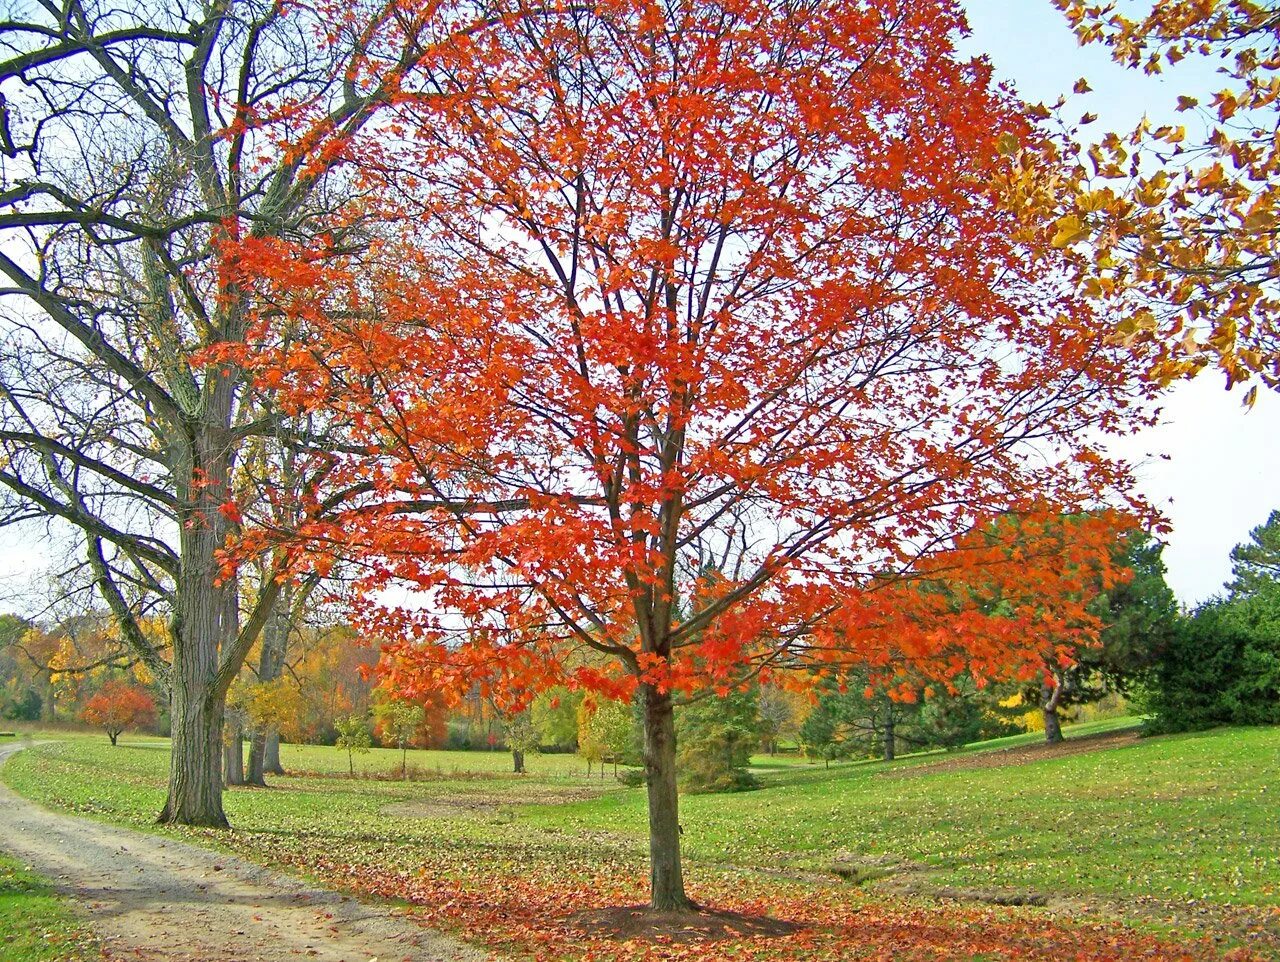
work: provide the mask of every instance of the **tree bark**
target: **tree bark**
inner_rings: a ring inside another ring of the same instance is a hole
[[[244,737],[238,722],[224,735],[224,748],[223,771],[225,785],[243,785],[245,781],[245,771],[243,753]]]
[[[256,787],[266,787],[265,774],[266,735],[260,731],[253,731],[250,741],[249,761],[244,783]]]
[[[264,772],[277,775],[286,775],[280,760],[280,744],[278,731],[269,730],[265,737],[265,751]]]
[[[644,754],[648,799],[651,872],[651,909],[666,911],[696,908],[685,894],[681,862],[676,771],[676,738],[673,705],[669,694],[649,685],[642,685],[644,742]]]
[[[521,774],[525,774],[524,751],[513,749],[512,753],[513,759],[513,765],[514,773]]]
[[[170,770],[168,798],[158,820],[162,823],[224,828],[229,827],[222,804],[222,742],[223,702],[206,691],[185,692],[175,673]]]
[[[1042,709],[1046,743],[1052,745],[1062,742],[1063,738],[1058,710],[1059,699],[1062,688],[1061,684],[1052,687],[1046,684],[1042,688]]]
[[[896,753],[895,718],[892,704],[886,706],[884,721],[883,746],[883,760],[887,762],[895,761]]]
[[[272,607],[272,612],[263,629],[257,681],[264,683],[275,681],[282,675],[287,647],[292,609],[293,593],[289,586],[284,586]],[[281,774],[278,752],[278,734],[271,729],[255,731],[252,738],[247,784],[266,788],[265,773]],[[274,758],[270,757],[273,739],[275,747]]]
[[[200,473],[191,465],[182,473],[188,483],[178,485],[186,505],[179,533],[182,568],[171,631],[174,646],[171,682],[172,735],[168,798],[158,820],[163,823],[225,828],[229,826],[222,804],[225,693],[217,685],[220,651],[235,639],[238,628],[238,595],[233,581],[219,584],[216,553],[226,539],[217,510],[229,468],[225,454],[196,459],[210,464],[209,483],[200,486],[192,482]],[[198,445],[188,453],[203,452],[207,445]]]

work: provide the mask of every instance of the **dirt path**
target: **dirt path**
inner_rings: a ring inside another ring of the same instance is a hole
[[[147,962],[384,962],[479,962],[490,955],[344,895],[319,889],[232,857],[185,843],[46,810],[0,785],[0,845],[77,901],[113,959]],[[21,746],[0,746],[0,764]]]

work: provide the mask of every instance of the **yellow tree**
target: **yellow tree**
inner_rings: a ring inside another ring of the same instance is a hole
[[[1042,202],[1052,197],[1055,245],[1073,250],[1085,290],[1102,298],[1138,296],[1115,333],[1123,340],[1156,340],[1164,347],[1149,374],[1164,384],[1212,365],[1224,372],[1229,386],[1254,380],[1245,403],[1255,400],[1258,381],[1274,389],[1280,386],[1280,295],[1278,291],[1280,227],[1280,13],[1272,3],[1249,0],[1165,0],[1125,5],[1074,0],[1052,0],[1067,16],[1082,44],[1106,43],[1119,64],[1156,75],[1188,58],[1209,58],[1220,65],[1221,89],[1187,92],[1177,100],[1186,124],[1156,125],[1145,119],[1128,134],[1110,133],[1098,144],[1068,149],[1078,163],[1054,188],[1036,198]]]

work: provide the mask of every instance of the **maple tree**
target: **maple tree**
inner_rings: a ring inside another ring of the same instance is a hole
[[[99,691],[86,702],[80,713],[81,720],[90,725],[103,728],[106,732],[112,745],[116,745],[119,735],[127,729],[146,726],[154,723],[156,708],[154,700],[144,688],[118,680],[112,680],[105,683]]]
[[[1068,146],[1069,170],[1052,173],[1058,184],[1045,195],[1057,217],[1055,243],[1076,248],[1079,277],[1086,290],[1101,298],[1138,294],[1116,331],[1121,338],[1153,340],[1164,346],[1151,368],[1152,376],[1165,383],[1213,364],[1226,374],[1228,386],[1257,379],[1271,388],[1280,388],[1280,306],[1275,283],[1280,274],[1277,223],[1280,212],[1280,144],[1275,137],[1280,108],[1280,22],[1273,5],[1252,0],[1186,0],[1128,5],[1071,0],[1052,0],[1068,17],[1081,42],[1107,44],[1116,62],[1149,74],[1161,74],[1188,58],[1216,63],[1224,86],[1215,91],[1188,91],[1177,100],[1188,121],[1155,126],[1146,117],[1129,133],[1110,133],[1093,146]],[[1256,398],[1256,384],[1246,395],[1247,404]]]
[[[974,601],[997,616],[1069,601],[1074,615],[1059,619],[1057,627],[1046,623],[1037,633],[1042,673],[1022,692],[1026,701],[1039,701],[1047,744],[1062,742],[1060,709],[1082,698],[1091,664],[1096,669],[1100,635],[1105,634],[1108,596],[1122,590],[1134,577],[1126,549],[1138,536],[1109,520],[1082,515],[1029,519],[1011,515],[997,519],[988,529],[970,535],[973,540],[984,542],[985,549],[1007,552],[1021,564],[1035,569],[1035,573],[1016,588],[1000,582],[981,586],[981,594]],[[1091,544],[1099,534],[1105,538],[1108,532],[1114,532],[1110,559],[1082,546]],[[1055,583],[1069,591],[1069,596],[1037,590],[1036,586]],[[972,591],[973,586],[965,585],[961,590]]]
[[[912,581],[1016,580],[1025,596],[1060,591],[1016,554],[956,542],[994,516],[1054,517],[1121,497],[1129,477],[1088,442],[1146,421],[1142,399],[1154,389],[1130,374],[1135,350],[1107,343],[1097,320],[1064,281],[1062,252],[1027,235],[1007,199],[1011,143],[1040,138],[1026,107],[992,84],[988,65],[958,59],[950,41],[965,25],[953,2],[678,4],[609,0],[489,21],[433,47],[437,87],[397,97],[387,138],[348,137],[340,147],[371,188],[360,210],[367,245],[246,238],[234,254],[240,282],[259,296],[251,347],[235,356],[270,380],[283,405],[352,426],[349,441],[334,451],[333,481],[365,486],[366,499],[296,533],[300,562],[347,557],[362,566],[361,627],[388,639],[383,668],[405,698],[444,687],[505,697],[517,711],[539,690],[559,685],[641,703],[650,833],[650,897],[654,909],[688,908],[680,859],[674,713],[679,701],[703,690],[721,694],[784,668],[809,667],[808,679],[862,663],[888,688],[902,663],[931,678],[1038,671],[1034,630],[1088,631],[1068,583],[1059,604],[1020,605],[998,616]],[[394,605],[383,588],[407,584],[413,600]],[[1107,537],[1077,549],[1106,557]]]

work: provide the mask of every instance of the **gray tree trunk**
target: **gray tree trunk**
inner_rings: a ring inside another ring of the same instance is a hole
[[[265,751],[264,772],[284,776],[285,772],[280,761],[280,745],[278,732],[269,729],[265,738]]]
[[[887,762],[895,761],[896,754],[896,742],[894,707],[890,704],[886,706],[884,721],[883,746],[883,760]]]
[[[260,787],[266,787],[265,776],[265,761],[266,737],[264,733],[256,730],[251,735],[250,742],[249,759],[245,777],[245,784]]]
[[[230,466],[226,447],[213,444],[205,433],[205,443],[186,448],[192,460],[178,466],[180,504],[184,506],[180,520],[180,554],[182,566],[171,633],[174,646],[171,680],[172,729],[169,792],[159,822],[212,827],[229,827],[221,801],[225,691],[218,683],[220,653],[235,640],[239,628],[238,597],[234,582],[220,583],[216,553],[224,544],[227,532],[218,509],[226,495]],[[229,394],[209,399],[223,404],[224,420],[229,424],[231,401]]]
[[[223,701],[206,691],[179,692],[184,686],[175,673],[172,721],[172,735],[168,797],[159,818],[160,823],[165,823],[224,828],[228,826],[221,799],[223,747],[222,743]]]
[[[676,771],[676,738],[673,706],[670,696],[649,685],[642,685],[644,744],[644,755],[648,800],[651,873],[651,908],[658,910],[687,910],[695,907],[685,894],[681,862]]]
[[[244,746],[244,737],[239,724],[235,724],[233,728],[225,733],[224,746],[223,772],[225,785],[245,785]]]
[[[1061,683],[1057,686],[1051,687],[1045,684],[1042,688],[1042,709],[1046,743],[1052,745],[1062,742],[1063,738],[1058,710],[1059,699],[1062,688]]]
[[[275,603],[270,617],[263,629],[258,675],[259,682],[265,683],[277,680],[282,674],[287,650],[293,594],[287,585],[281,592]],[[272,730],[254,731],[251,743],[247,784],[266,788],[265,773],[284,774],[279,765],[278,734]],[[270,753],[274,743],[274,758]]]
[[[525,774],[524,751],[513,749],[512,753],[513,759],[513,767],[514,773],[521,774]]]

